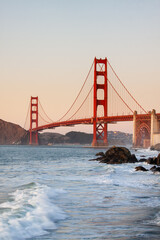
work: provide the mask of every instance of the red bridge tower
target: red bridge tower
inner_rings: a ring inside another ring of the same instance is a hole
[[[107,122],[98,122],[97,120],[98,110],[98,106],[103,106],[103,117],[107,117],[107,104],[108,92],[107,73],[107,58],[103,59],[99,59],[95,58],[94,61],[94,101],[93,99],[94,104],[93,114],[94,114],[93,119],[93,139],[92,146],[103,146],[108,144],[107,137]],[[104,93],[103,95],[103,99],[98,99],[98,92],[101,88],[102,89]]]
[[[30,135],[30,139],[29,144],[33,145],[32,144],[38,145],[38,132],[36,131],[31,130],[34,128],[37,128],[38,126],[38,97],[31,97],[30,106],[30,130],[29,128]]]

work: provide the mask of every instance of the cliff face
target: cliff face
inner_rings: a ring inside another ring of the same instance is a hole
[[[7,122],[0,119],[0,145],[4,145],[15,144],[21,143],[21,139],[26,133],[26,131],[21,127],[19,125]]]

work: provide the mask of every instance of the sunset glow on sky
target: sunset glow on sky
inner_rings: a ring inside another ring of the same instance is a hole
[[[66,0],[0,0],[0,80],[1,84],[0,89],[0,119],[19,124],[23,128],[30,98],[30,96],[38,96],[47,114],[54,120],[59,119],[68,109],[74,100],[82,85],[95,56],[99,58],[103,58],[107,57],[123,82],[127,88],[141,105],[148,111],[155,109],[160,112],[160,13],[160,0],[154,0]],[[132,131],[131,124],[113,124],[108,129],[130,132]],[[87,131],[92,132],[92,127],[86,127],[78,126],[74,128],[62,128],[55,129],[55,132],[67,132],[71,130]]]

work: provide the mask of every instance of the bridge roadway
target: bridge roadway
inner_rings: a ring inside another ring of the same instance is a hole
[[[70,120],[58,122],[55,122],[48,124],[40,126],[36,127],[38,128],[34,128],[30,131],[33,132],[40,131],[48,129],[52,129],[57,127],[66,126],[70,126],[82,124],[93,124],[93,118],[83,118],[85,119]],[[97,119],[97,123],[109,123],[118,122],[129,121],[133,121],[133,115],[117,115],[117,116],[99,117]],[[147,113],[149,114],[137,114],[136,116],[137,120],[150,120],[151,118],[151,113]],[[160,120],[160,113],[157,113],[158,120]]]

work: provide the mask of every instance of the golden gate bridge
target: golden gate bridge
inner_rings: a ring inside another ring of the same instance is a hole
[[[54,122],[45,112],[38,98],[32,96],[30,100],[30,108],[27,115],[25,123],[26,123],[29,115],[30,119],[30,125],[29,129],[30,139],[28,143],[38,145],[38,132],[44,130],[64,126],[70,126],[82,124],[93,124],[93,137],[92,146],[105,146],[108,144],[107,137],[108,124],[126,121],[133,121],[133,145],[136,147],[147,147],[160,142],[160,113],[156,114],[155,110],[148,112],[138,103],[122,82],[118,76],[107,58],[103,59],[99,59],[95,58],[91,66],[84,82],[76,98],[68,110],[61,118]]]

